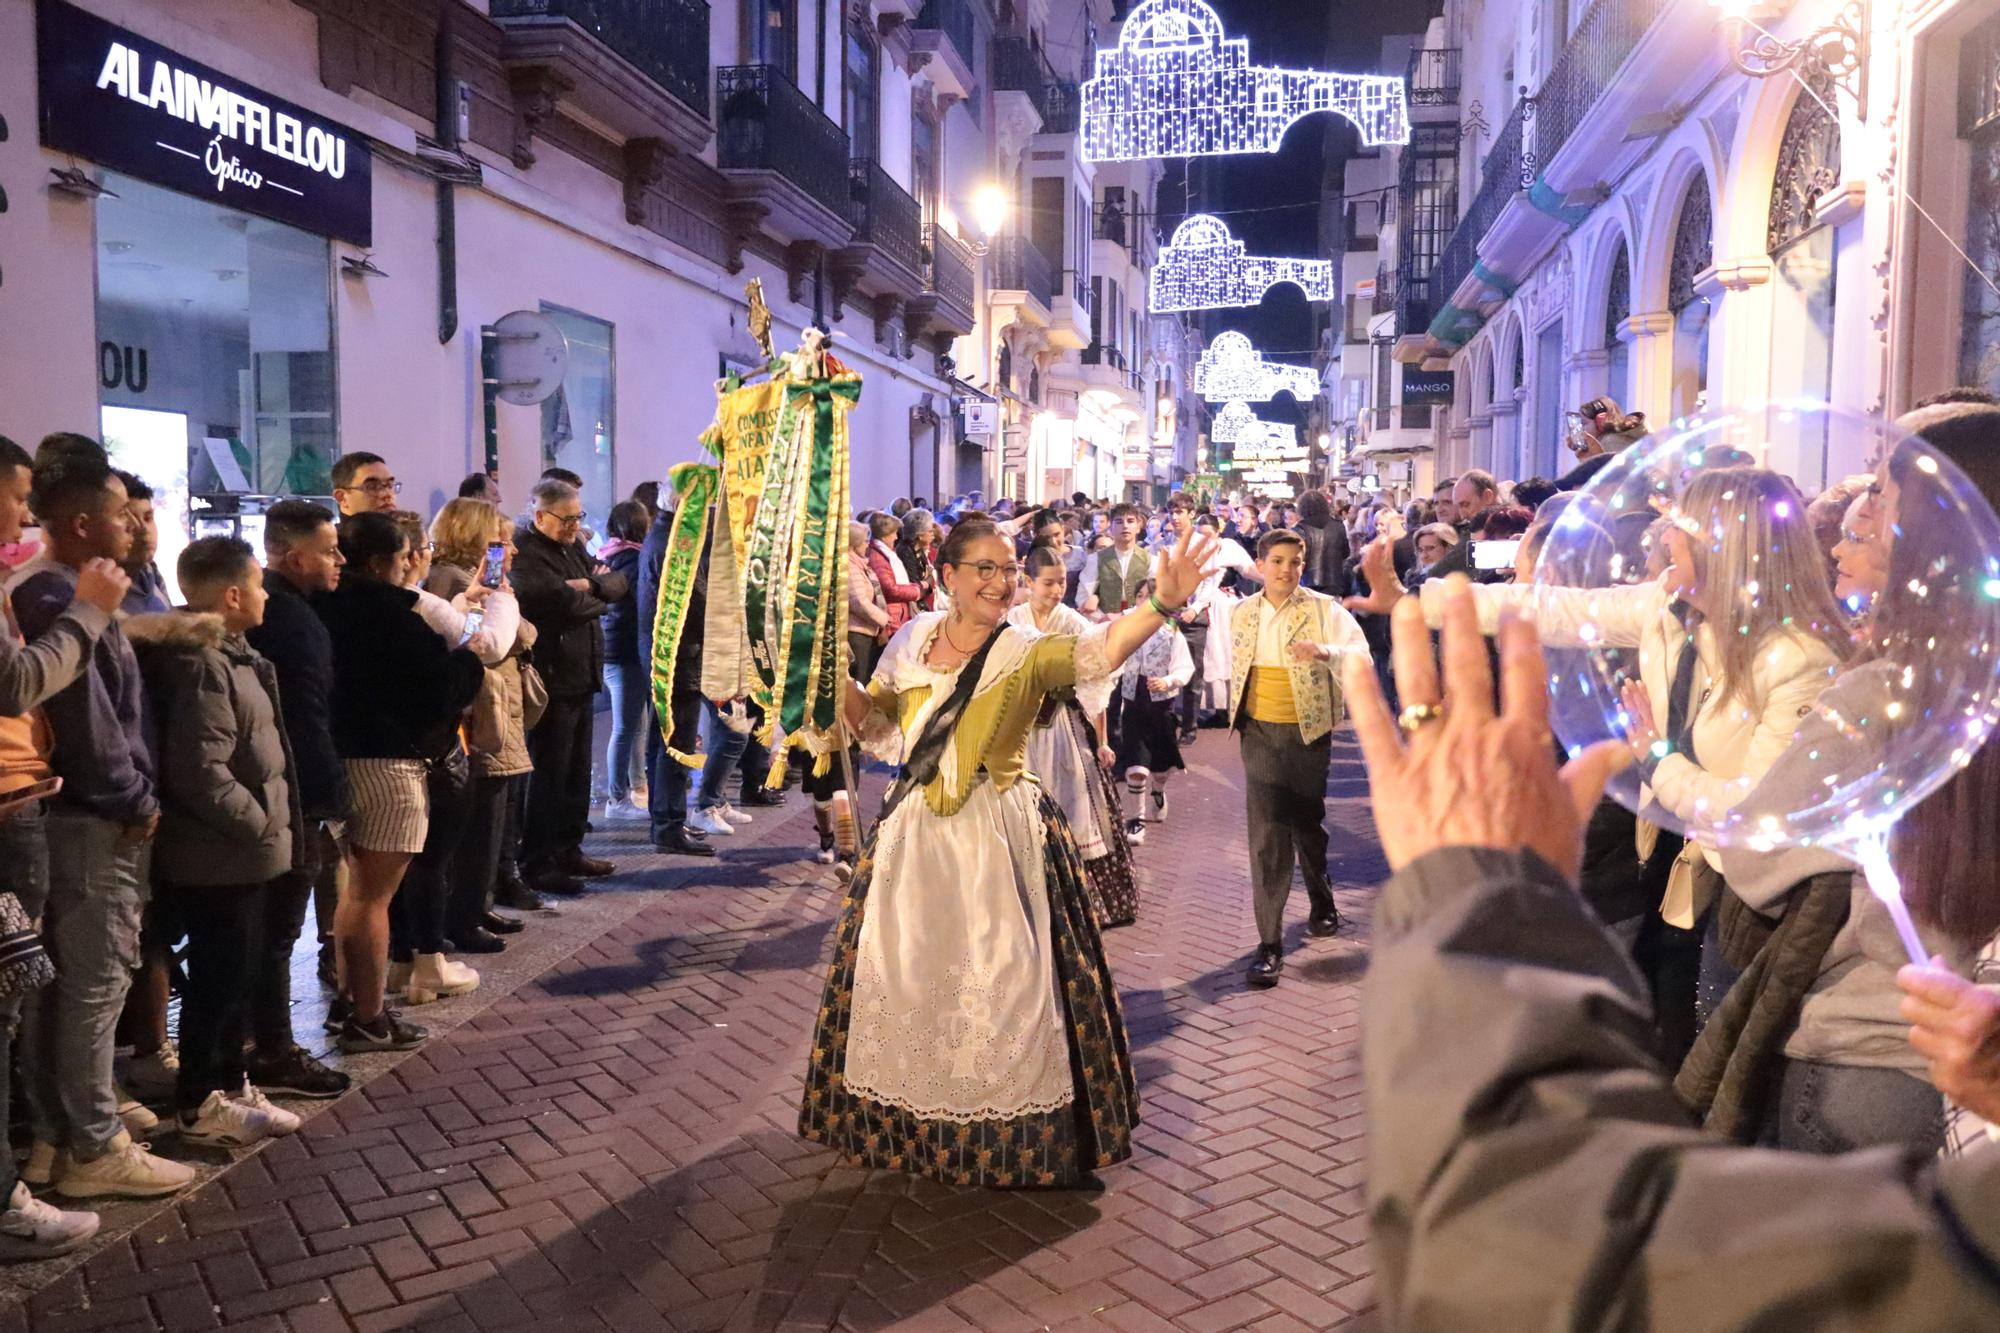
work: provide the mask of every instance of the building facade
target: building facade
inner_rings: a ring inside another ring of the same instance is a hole
[[[983,0],[468,0],[218,0],[193,7],[156,0],[0,0],[0,357],[8,370],[4,432],[28,443],[55,429],[99,434],[177,510],[205,518],[207,530],[252,530],[264,496],[327,494],[332,459],[363,448],[392,460],[406,507],[431,513],[467,474],[496,465],[510,506],[550,464],[581,473],[593,525],[637,484],[698,456],[720,377],[761,361],[747,326],[746,282],[760,278],[780,351],[818,322],[866,384],[852,423],[856,504],[1041,491],[1023,449],[1046,414],[1088,442],[1070,488],[1118,495],[1137,455],[1151,484],[1155,376],[1141,280],[1150,238],[1104,223],[1113,188],[1151,204],[1145,163],[1098,182],[1075,152],[1075,82],[1053,76],[1051,34],[1064,35],[1074,69],[1112,16],[1103,1],[991,7]],[[568,344],[555,393],[507,383],[489,408],[491,327],[518,310],[548,317]],[[990,238],[975,225],[973,202],[997,186],[1002,203]],[[1090,281],[1099,258],[1118,295]]]
[[[1828,0],[1734,10],[1642,0],[1506,5],[1450,0],[1418,58],[1453,62],[1461,71],[1455,154],[1433,147],[1453,167],[1456,221],[1434,254],[1406,233],[1398,258],[1396,357],[1410,367],[1450,370],[1450,408],[1432,423],[1439,475],[1484,466],[1503,476],[1556,475],[1567,468],[1563,414],[1599,394],[1644,413],[1655,430],[1694,410],[1789,398],[1815,398],[1858,414],[1895,413],[1954,383],[2000,384],[2000,256],[1993,197],[2000,143],[1994,95],[2000,7],[1986,0],[1840,5]],[[1821,419],[1774,443],[1773,462],[1809,492],[1867,462],[1867,439]],[[1745,54],[1762,35],[1767,50],[1824,53],[1761,77]],[[1407,170],[1398,202],[1406,218],[1425,192]]]

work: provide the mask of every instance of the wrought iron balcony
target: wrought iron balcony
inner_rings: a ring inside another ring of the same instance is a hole
[[[1011,235],[996,240],[992,251],[996,265],[995,288],[1022,291],[1052,310],[1057,289],[1057,270],[1048,258],[1025,236]]]
[[[1667,11],[1668,0],[1595,0],[1581,18],[1537,93],[1532,137],[1534,160],[1544,167],[1581,125],[1643,36]]]
[[[1435,305],[1431,298],[1432,283],[1429,277],[1420,278],[1404,277],[1399,282],[1395,292],[1396,327],[1399,335],[1420,334],[1427,329],[1435,313]]]
[[[489,11],[494,19],[565,19],[594,37],[668,91],[684,105],[706,117],[709,113],[709,6],[705,0],[490,0]]]
[[[1080,355],[1083,365],[1108,366],[1122,372],[1127,369],[1127,360],[1122,349],[1112,346],[1094,343],[1082,350]]]
[[[851,218],[855,227],[854,244],[872,245],[914,273],[924,272],[921,206],[873,159],[857,159],[850,164]]]
[[[992,42],[992,75],[994,90],[1023,93],[1031,100],[1043,122],[1042,132],[1049,134],[1076,134],[1080,125],[1080,89],[1076,82],[1062,79],[1048,62],[1044,54],[1023,37],[1004,33]]]
[[[724,169],[771,170],[843,218],[849,215],[852,205],[848,163],[849,143],[846,132],[832,121],[775,66],[732,66],[717,70],[717,90],[719,106],[718,163]]]
[[[1439,302],[1448,301],[1459,284],[1470,274],[1476,261],[1478,245],[1513,195],[1533,185],[1535,172],[1532,159],[1523,158],[1523,127],[1536,112],[1535,99],[1522,95],[1496,135],[1493,146],[1483,161],[1479,187],[1432,270],[1430,287]]]
[[[1394,308],[1397,288],[1396,273],[1385,264],[1379,264],[1377,269],[1372,304],[1372,315],[1379,315],[1387,313]]]
[[[964,320],[963,328],[969,332],[976,299],[975,259],[970,249],[943,227],[933,222],[925,228],[924,237],[927,256],[927,290],[936,296],[941,304],[958,313]]]
[[[976,46],[976,23],[972,0],[927,0],[913,25],[916,29],[942,32],[968,68],[974,67]]]
[[[1457,47],[1413,50],[1407,74],[1408,97],[1412,106],[1454,106],[1459,101],[1461,53]]]

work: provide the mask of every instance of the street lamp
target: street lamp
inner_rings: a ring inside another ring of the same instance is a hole
[[[1774,7],[1763,0],[1709,0],[1721,14],[1732,63],[1737,72],[1756,79],[1795,71],[1810,93],[1827,86],[1839,86],[1855,98],[1859,118],[1866,120],[1866,68],[1870,18],[1868,0],[1847,0],[1832,21],[1794,41],[1782,40],[1757,21],[1775,12]],[[1745,28],[1753,30],[1746,40]]]
[[[971,242],[975,253],[983,255],[988,251],[991,242],[1005,227],[1011,204],[1006,192],[1000,185],[989,183],[976,188],[970,200],[974,225],[984,239]]]

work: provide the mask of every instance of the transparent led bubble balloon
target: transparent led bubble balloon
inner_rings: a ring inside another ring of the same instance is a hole
[[[2000,519],[1950,460],[1892,424],[1814,404],[1784,403],[1694,417],[1617,455],[1558,516],[1536,567],[1535,618],[1548,648],[1552,725],[1571,753],[1604,738],[1629,742],[1642,761],[1613,781],[1611,795],[1644,818],[1712,847],[1824,846],[1854,857],[1907,928],[1886,853],[1887,833],[1899,817],[1968,762],[2000,721]],[[1788,478],[1828,457],[1874,473],[1876,486],[1840,514],[1840,543],[1829,555],[1808,520],[1809,499]]]

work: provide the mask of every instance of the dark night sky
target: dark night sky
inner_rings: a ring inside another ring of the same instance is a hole
[[[1318,254],[1318,215],[1328,135],[1349,150],[1358,143],[1352,126],[1337,116],[1319,114],[1293,125],[1279,152],[1199,160],[1194,170],[1193,210],[1219,213],[1252,254],[1309,256]],[[1428,0],[1212,0],[1230,36],[1249,39],[1251,63],[1355,73],[1402,73],[1380,68],[1380,38],[1387,33],[1421,31],[1433,9]],[[1294,364],[1308,364],[1314,333],[1310,306],[1296,288],[1287,285],[1274,290],[1258,308],[1210,312],[1205,319],[1209,336],[1234,328],[1245,332],[1260,349]],[[1170,232],[1180,210],[1180,163],[1170,163],[1162,198],[1162,230]],[[1258,409],[1271,420],[1304,420],[1287,395]],[[1233,209],[1270,210],[1231,213]]]

